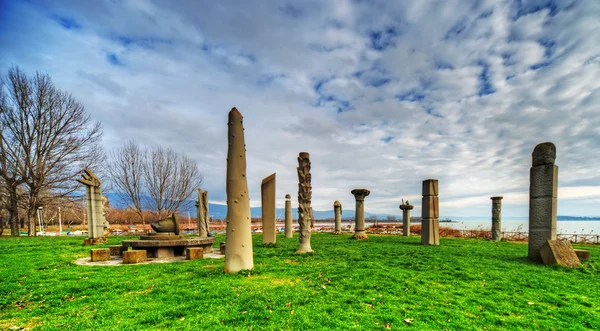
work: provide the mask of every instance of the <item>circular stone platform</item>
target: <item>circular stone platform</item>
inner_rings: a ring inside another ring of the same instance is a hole
[[[90,266],[119,266],[124,265],[121,257],[112,256],[111,260],[107,261],[91,262],[90,257],[87,257],[74,260],[73,263],[77,265]],[[186,262],[185,256],[175,256],[177,257],[159,258],[150,258],[145,262],[140,263],[136,264],[126,264],[129,265],[152,264],[161,263]],[[220,259],[225,257],[219,253],[219,249],[214,249],[212,253],[204,253],[204,259]]]

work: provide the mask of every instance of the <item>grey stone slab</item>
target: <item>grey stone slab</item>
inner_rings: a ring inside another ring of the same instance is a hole
[[[547,198],[540,198],[530,199],[529,212],[529,229],[541,229],[556,230],[557,204],[557,199],[555,198],[545,197]]]
[[[423,196],[422,199],[422,217],[423,219],[434,218],[439,218],[439,197],[435,196]]]
[[[556,232],[549,229],[529,229],[528,248],[528,260],[536,262],[541,262],[540,250],[545,243],[549,240],[556,240]]]
[[[547,197],[557,197],[558,177],[558,166],[554,165],[543,165],[541,166],[535,166],[530,169],[530,198]]]

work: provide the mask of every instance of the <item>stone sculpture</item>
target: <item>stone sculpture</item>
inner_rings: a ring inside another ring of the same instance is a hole
[[[178,218],[177,213],[174,213],[170,216],[165,218],[151,223],[151,227],[156,233],[173,234],[177,236],[180,232],[179,222]]]
[[[208,195],[208,191],[204,191],[199,188],[198,191],[198,199],[195,204],[197,211],[197,221],[198,233],[200,237],[208,237],[209,233],[209,210]]]
[[[556,148],[554,144],[550,142],[547,142],[536,145],[532,154],[532,166],[530,170],[530,180],[529,221],[528,258],[531,261],[541,262],[540,250],[545,243],[556,238],[557,202],[558,168],[554,163],[556,156]]]
[[[340,234],[341,232],[341,223],[342,207],[341,203],[337,200],[336,200],[333,205],[334,209],[334,217],[335,223],[334,234]]]
[[[311,202],[312,190],[310,168],[311,170],[310,155],[306,152],[300,152],[298,158],[298,164],[297,171],[299,180],[298,187],[298,212],[299,234],[300,248],[295,252],[300,254],[304,253],[313,252],[310,242],[312,223],[312,211]]]
[[[285,237],[288,238],[292,238],[293,236],[293,221],[291,205],[291,198],[290,194],[286,194],[285,197]]]
[[[246,157],[243,122],[243,118],[240,112],[235,108],[229,112],[228,131],[228,143],[226,187],[228,209],[227,214],[226,244],[225,261],[224,271],[228,273],[234,273],[244,270],[253,268],[253,259],[251,229],[250,206],[246,173]]]
[[[274,173],[263,179],[261,185],[262,226],[263,234],[263,244],[276,243],[276,225],[275,221],[276,215],[276,206],[275,202],[276,194],[276,174]]]
[[[411,235],[410,230],[410,225],[411,227],[410,220],[410,216],[411,210],[415,207],[412,205],[410,205],[408,199],[405,203],[403,202],[399,207],[403,212],[403,236],[409,236]]]
[[[422,196],[423,194],[422,203],[422,212],[421,235],[421,243],[425,245],[439,245],[439,208],[438,185],[438,179],[429,179],[423,181]]]
[[[100,244],[106,242],[105,233],[108,227],[108,223],[105,218],[104,205],[104,198],[100,187],[101,183],[99,179],[91,170],[85,169],[82,175],[82,179],[76,180],[86,186],[86,205],[87,211],[88,233],[89,237],[85,240],[84,244]]]
[[[356,201],[355,216],[355,232],[352,238],[358,240],[367,239],[368,237],[365,230],[364,223],[364,201],[365,197],[369,195],[370,191],[366,189],[355,189],[350,192],[355,196]]]
[[[492,241],[500,241],[502,236],[501,229],[501,212],[502,202],[503,196],[498,196],[494,197],[491,197],[492,203]]]

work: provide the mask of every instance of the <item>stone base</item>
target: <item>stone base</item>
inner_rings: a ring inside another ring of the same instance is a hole
[[[199,247],[203,248],[205,252],[212,252],[212,245],[215,241],[215,237],[192,237],[194,238],[178,239],[168,239],[126,240],[122,242],[123,251],[127,250],[131,247],[133,249],[147,251],[148,258],[155,258],[179,256],[185,256],[185,249],[192,247]]]
[[[547,265],[552,265],[556,264],[567,267],[580,267],[581,263],[574,250],[570,242],[565,240],[548,240],[542,247],[540,250],[540,254],[543,262]]]
[[[225,242],[221,242],[220,245],[220,254],[225,255],[226,248],[226,244]]]
[[[576,249],[574,249],[575,253],[581,262],[584,261],[588,261],[590,258],[590,251],[586,250]]]
[[[84,241],[84,246],[94,245],[105,244],[107,241],[105,237],[102,237],[98,238],[86,238]]]
[[[421,224],[422,228],[421,229],[421,243],[424,245],[439,245],[439,219],[423,219]]]
[[[128,250],[123,252],[123,264],[134,264],[144,262],[148,261],[147,260],[147,255],[145,250]]]
[[[111,252],[109,248],[102,248],[100,249],[92,249],[91,252],[91,261],[93,262],[106,261],[110,260]]]
[[[368,239],[368,238],[367,234],[365,230],[356,230],[353,236],[352,235],[352,239],[361,240]]]
[[[110,245],[109,247],[110,251],[110,255],[113,256],[121,256],[122,254],[122,246],[120,245]]]
[[[203,259],[204,255],[204,249],[200,247],[193,247],[189,248],[186,248],[186,260],[190,260]]]

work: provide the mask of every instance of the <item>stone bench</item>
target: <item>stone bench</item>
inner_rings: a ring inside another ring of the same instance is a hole
[[[123,264],[134,264],[144,262],[148,261],[147,260],[147,254],[145,250],[126,250],[128,251],[123,251],[122,256],[123,254]]]
[[[91,252],[91,262],[108,261],[110,260],[111,252],[109,248],[103,248],[99,249],[92,249]]]
[[[161,239],[154,239],[126,240],[122,242],[123,250],[124,251],[130,248],[136,250],[146,250],[148,258],[162,258],[178,256],[185,256],[185,249],[192,247],[199,247],[203,248],[205,252],[212,252],[212,245],[215,241],[215,237],[198,237],[194,238],[185,238]]]

